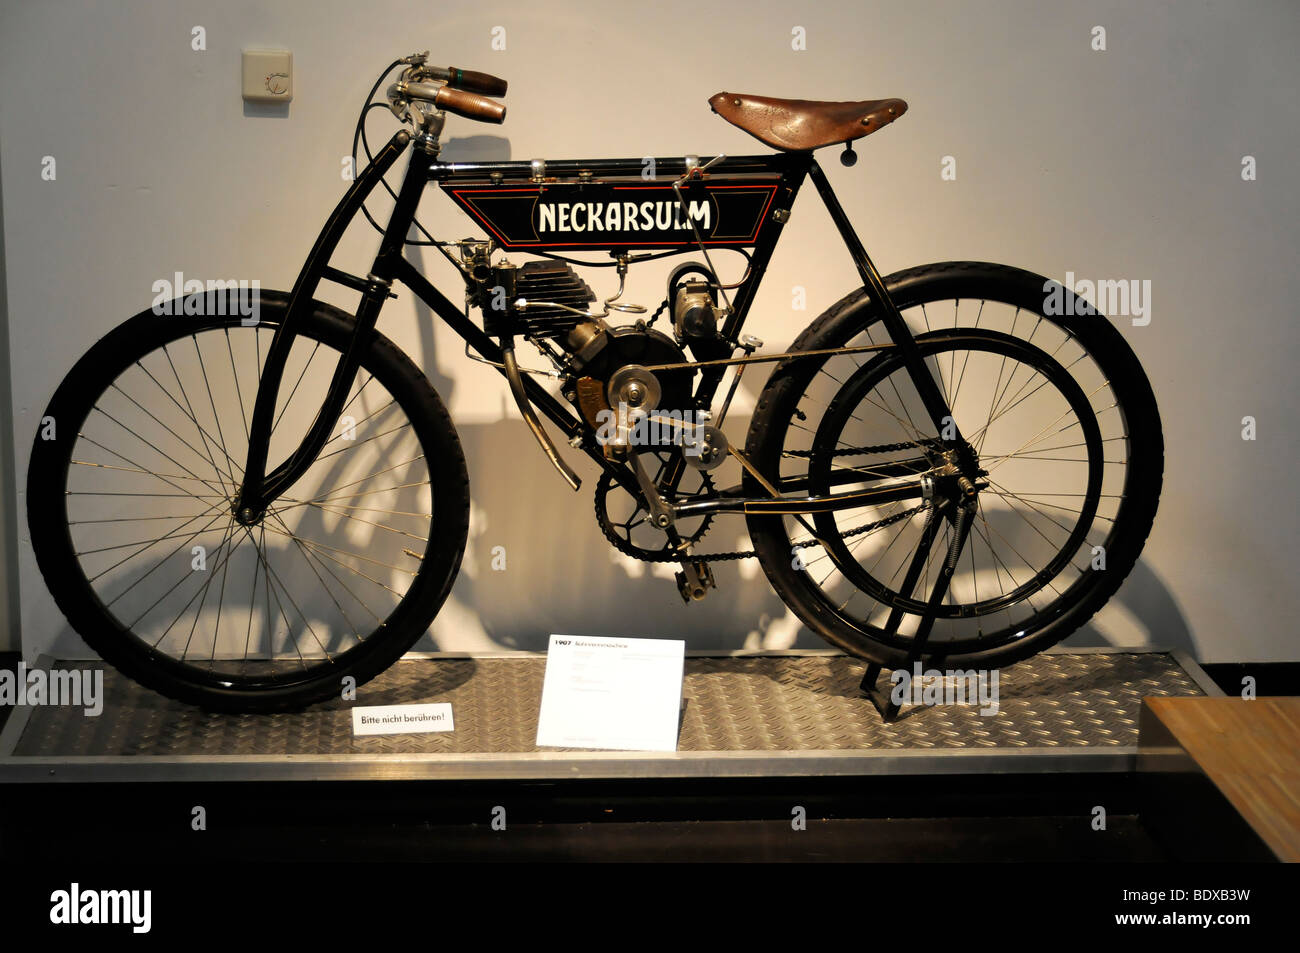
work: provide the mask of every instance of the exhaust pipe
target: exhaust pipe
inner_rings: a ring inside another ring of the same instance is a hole
[[[581,485],[581,480],[560,456],[555,445],[540,423],[527,397],[524,385],[514,354],[513,346],[502,348],[502,364],[514,398],[523,418],[541,447],[553,465],[573,490],[577,491]]]

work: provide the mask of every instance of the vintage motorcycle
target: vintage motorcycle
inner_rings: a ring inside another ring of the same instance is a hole
[[[697,601],[714,588],[713,561],[757,557],[776,593],[811,631],[866,663],[868,693],[882,669],[933,663],[982,668],[1013,663],[1056,643],[1091,618],[1131,571],[1152,525],[1162,482],[1163,440],[1156,402],[1140,363],[1120,333],[1101,315],[1047,279],[1004,265],[961,261],[924,265],[881,277],[859,240],[813,152],[840,145],[845,166],[857,161],[851,144],[902,117],[905,101],[813,102],[719,92],[709,103],[718,115],[776,151],[763,155],[542,161],[442,162],[440,140],[448,114],[500,124],[507,82],[484,73],[430,65],[427,52],[395,60],[372,87],[355,132],[369,158],[320,233],[290,292],[190,291],[135,316],[104,337],[71,370],[50,401],[32,452],[27,496],[32,545],[48,587],[70,623],[107,662],[159,693],[218,711],[270,711],[301,707],[380,674],[425,633],[452,588],[467,541],[471,493],[458,432],[428,378],[375,326],[382,307],[401,283],[466,342],[466,352],[503,374],[529,430],[563,480],[576,490],[581,482],[540,418],[597,468],[595,512],[608,541],[630,557],[676,564],[680,596]],[[742,328],[804,180],[811,179],[863,281],[780,351],[770,354]],[[416,219],[418,201],[432,182],[485,233],[459,242],[435,240]],[[676,254],[692,257],[672,271],[656,311],[622,300],[629,267]],[[752,364],[776,364],[753,410],[743,450],[721,430],[742,375]],[[383,236],[364,276],[333,267],[330,257],[359,210]],[[463,278],[464,308],[432,284],[403,253],[410,244],[435,248]],[[753,551],[710,553],[702,542],[716,517],[744,515]],[[405,125],[373,156],[364,133],[369,111],[386,108]],[[601,302],[576,269],[613,268],[619,289]],[[359,295],[352,313],[316,299],[322,280]],[[395,200],[382,228],[363,204],[381,184]],[[403,154],[411,157],[396,192],[384,177]],[[520,364],[519,344],[530,345],[537,368]],[[385,100],[371,101],[397,68]],[[716,478],[732,462],[734,483]]]

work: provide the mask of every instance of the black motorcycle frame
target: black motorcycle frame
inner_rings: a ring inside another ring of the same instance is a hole
[[[345,231],[395,162],[412,144],[409,130],[396,133],[357,177],[323,227],[293,286],[285,319],[275,333],[263,369],[250,425],[249,452],[234,514],[240,522],[252,523],[305,473],[330,437],[360,362],[361,344],[373,331],[395,281],[405,285],[486,361],[501,365],[504,349],[422,274],[402,253],[426,186],[489,178],[493,181],[526,180],[534,173],[530,162],[447,163],[415,146],[370,272],[364,278],[334,268],[329,263]],[[942,442],[953,448],[962,443],[941,390],[925,366],[916,342],[812,153],[786,153],[698,160],[713,173],[776,173],[780,177],[769,221],[762,226],[754,244],[747,275],[736,289],[732,309],[719,332],[735,355],[742,330],[793,203],[805,179],[811,178],[878,310],[880,320],[892,344],[868,346],[857,350],[897,351]],[[299,325],[311,308],[321,280],[333,281],[361,293],[352,340],[335,370],[322,408],[301,444],[285,461],[267,474],[269,439],[284,368]],[[923,488],[917,482],[820,496],[747,498],[740,492],[724,491],[715,499],[690,505],[691,513],[710,512],[803,514],[922,498]],[[640,492],[633,470],[625,463],[608,459],[585,420],[528,376],[522,381],[527,400],[594,462],[634,496]],[[547,161],[548,175],[634,176],[643,170],[643,159]],[[701,372],[694,396],[697,407],[709,407],[728,366],[755,358],[688,362]],[[922,460],[906,460],[878,469],[880,477],[915,475]],[[686,176],[686,158],[655,159],[660,175]],[[801,482],[795,478],[774,489],[797,492]],[[798,360],[795,354],[758,360]],[[695,244],[685,244],[681,253],[699,249]]]

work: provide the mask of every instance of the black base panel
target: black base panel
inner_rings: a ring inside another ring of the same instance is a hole
[[[0,855],[79,856],[89,863],[128,857],[141,861],[195,862],[258,861],[903,861],[1160,861],[1167,856],[1136,818],[1136,793],[1132,775],[778,779],[716,781],[319,783],[8,785],[0,793]],[[1106,807],[1106,830],[1094,830],[1093,808]],[[194,808],[203,807],[207,830],[193,831]],[[495,809],[505,808],[506,830],[492,829]],[[806,830],[795,830],[795,809],[806,815]]]

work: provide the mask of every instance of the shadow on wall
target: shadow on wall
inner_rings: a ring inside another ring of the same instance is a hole
[[[478,650],[500,648],[543,652],[550,633],[684,639],[691,649],[827,648],[826,642],[799,622],[776,596],[755,560],[714,564],[718,587],[701,602],[685,605],[679,597],[669,564],[653,567],[623,557],[608,544],[597,526],[592,504],[594,467],[579,467],[585,482],[578,494],[569,490],[538,450],[521,419],[504,419],[494,423],[458,427],[468,462],[475,509],[469,546],[459,579],[435,629],[436,639],[421,641],[416,650],[461,649],[470,641]],[[1189,630],[1170,592],[1141,559],[1102,614],[1120,613],[1130,622],[1123,641],[1109,636],[1093,621],[1066,639],[1067,648],[1143,644],[1197,653]],[[740,517],[719,517],[702,547],[706,552],[750,548]],[[494,555],[504,557],[504,570],[493,570]]]
[[[1103,613],[1114,607],[1126,613],[1146,636],[1145,644],[1185,651],[1195,657],[1196,646],[1183,616],[1172,594],[1162,581],[1150,568],[1145,560],[1141,557],[1116,594],[1109,602]],[[1106,637],[1093,621],[1083,626],[1064,641],[1064,647],[1095,647],[1113,645],[1113,640]]]
[[[260,103],[244,101],[243,106],[243,116],[251,118],[289,118],[291,103]]]
[[[784,622],[785,609],[756,568],[725,564],[715,566],[718,587],[702,602],[685,605],[672,578],[675,565],[650,566],[617,554],[599,531],[593,509],[594,467],[581,467],[585,484],[576,495],[563,483],[537,448],[522,421],[507,418],[494,423],[469,426],[459,429],[469,462],[475,509],[469,552],[452,598],[464,602],[490,643],[509,649],[544,650],[550,633],[686,639],[691,648],[755,649],[777,639],[781,648],[792,647],[790,640],[768,630]],[[746,545],[738,518],[717,520],[705,544],[707,550],[728,550]],[[810,632],[797,643],[803,647],[825,647]],[[470,634],[443,630],[447,640]],[[493,562],[504,557],[504,570],[493,569]]]
[[[508,161],[511,157],[511,149],[509,140],[503,137],[485,134],[451,139],[444,144],[440,156],[441,160],[447,162],[491,162]]]

